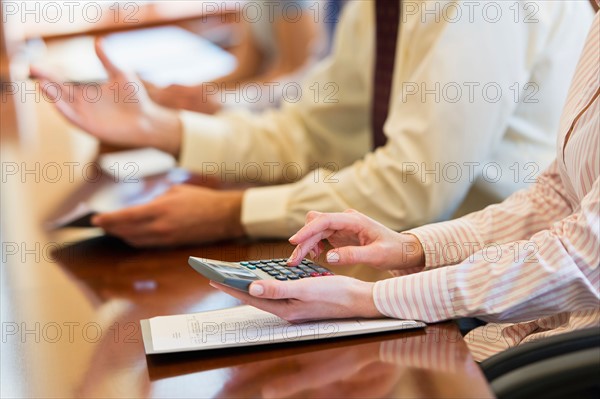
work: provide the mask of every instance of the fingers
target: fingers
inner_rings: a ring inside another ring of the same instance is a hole
[[[236,298],[244,303],[278,316],[289,321],[294,321],[294,317],[290,317],[290,303],[284,299],[280,300],[273,300],[270,298],[262,297],[256,297],[239,290],[211,281],[209,284],[213,287],[222,291]],[[259,282],[255,282],[250,285],[250,292],[258,292],[256,287],[268,282],[269,283],[279,283],[282,285],[288,285],[295,282],[264,281]],[[270,287],[266,290],[263,290],[263,295],[267,295],[273,292],[272,287]]]
[[[247,304],[249,300],[252,300],[252,297],[248,294],[244,292],[216,282],[215,281],[211,281],[210,280],[209,285],[234,297]]]
[[[92,219],[92,224],[104,228],[108,228],[120,225],[132,224],[146,222],[152,220],[156,217],[157,213],[153,201],[152,203],[132,207],[122,210],[114,212],[95,215]]]
[[[31,77],[39,80],[50,81],[56,81],[55,77],[50,74],[42,69],[37,67],[38,66],[31,65],[30,68],[30,75]]]
[[[40,76],[39,81],[41,90],[48,100],[53,103],[58,111],[68,120],[75,125],[85,129],[81,121],[81,116],[76,110],[78,96],[73,96],[67,101],[64,97],[63,93],[68,92],[65,86],[54,81],[49,80],[49,78]]]
[[[298,295],[296,287],[298,285],[290,281],[282,282],[275,280],[262,280],[264,281],[253,282],[248,289],[251,296],[267,299],[283,299],[296,298]]]
[[[356,216],[361,215],[355,212],[351,213],[335,213],[319,214],[310,221],[288,240],[293,244],[299,244],[326,230],[341,230],[356,231],[362,228],[360,219]]]
[[[114,212],[94,215],[91,221],[92,225],[100,227],[108,233],[122,238],[133,245],[138,246],[146,246],[155,244],[162,239],[164,241],[163,234],[157,234],[161,232],[151,223],[159,216],[159,210],[154,201],[147,204],[141,205]]]
[[[113,77],[121,73],[121,71],[110,59],[106,53],[104,48],[103,39],[97,37],[95,41],[95,50],[97,55],[107,72],[109,76]]]
[[[322,249],[319,245],[321,240],[325,239],[335,232],[332,230],[326,230],[316,233],[314,236],[310,237],[305,241],[297,245],[287,262],[291,266],[295,266],[299,264],[306,255],[310,252],[313,257],[318,257]]]
[[[288,240],[293,244],[297,244],[288,261],[289,265],[294,266],[298,264],[309,252],[313,251],[317,257],[323,248],[319,245],[320,241],[329,237],[337,231],[344,230],[352,232],[357,232],[364,227],[364,222],[360,218],[360,214],[355,211],[349,211],[342,213],[330,213],[326,214],[312,211],[307,214],[307,224]]]
[[[347,265],[362,264],[371,265],[378,262],[380,256],[380,252],[378,246],[374,245],[360,246],[349,246],[332,249],[326,255],[327,262],[331,264],[342,265]]]

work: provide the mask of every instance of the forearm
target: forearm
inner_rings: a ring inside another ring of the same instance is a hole
[[[600,295],[597,282],[600,277],[597,263],[600,256],[599,192],[597,180],[594,189],[583,200],[581,210],[552,225],[549,229],[538,232],[529,239],[495,246],[490,250],[480,251],[457,265],[427,271],[408,276],[385,280],[375,284],[374,296],[378,309],[389,317],[412,318],[432,322],[458,317],[477,317],[492,321],[514,322],[528,320],[548,315],[597,308]]]
[[[516,193],[501,203],[490,206],[485,209],[455,220],[423,226],[409,231],[418,238],[425,251],[426,267],[431,268],[459,263],[481,249],[497,246],[514,241],[527,239],[539,231],[549,228],[553,223],[565,217],[571,212],[571,208],[563,197],[564,188],[555,163],[539,177],[537,182],[528,189]]]

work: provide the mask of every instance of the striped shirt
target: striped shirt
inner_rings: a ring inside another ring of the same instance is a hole
[[[525,342],[581,328],[600,325],[600,153],[600,29],[599,14],[595,18],[571,86],[560,122],[556,159],[529,189],[517,192],[503,202],[456,220],[424,226],[410,231],[420,240],[425,251],[426,266],[423,272],[379,281],[375,286],[374,298],[377,308],[386,316],[432,322],[461,317],[477,317],[490,323],[470,332],[465,338],[476,360],[482,360],[509,347]]]

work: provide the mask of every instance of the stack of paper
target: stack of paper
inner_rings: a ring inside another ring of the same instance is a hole
[[[391,319],[354,319],[334,320],[293,324],[269,313],[250,306],[241,306],[221,310],[190,314],[157,317],[140,321],[146,353],[152,354],[210,349],[312,340],[424,327],[424,323],[415,321]]]

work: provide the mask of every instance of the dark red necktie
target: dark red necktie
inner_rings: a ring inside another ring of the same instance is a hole
[[[385,145],[387,139],[383,131],[383,126],[388,115],[393,74],[400,15],[400,0],[375,0],[376,52],[376,56],[374,73],[372,107],[371,111],[372,121],[373,149]]]

